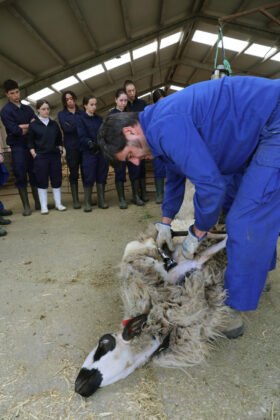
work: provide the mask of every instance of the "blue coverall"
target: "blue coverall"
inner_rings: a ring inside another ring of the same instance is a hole
[[[226,182],[225,178],[244,173],[226,220],[228,236],[227,248],[228,264],[225,276],[225,288],[228,292],[226,303],[233,308],[244,311],[256,309],[269,270],[275,267],[276,247],[280,224],[280,80],[238,76],[199,83],[171,95],[151,106],[146,107],[139,115],[139,120],[153,156],[161,156],[167,167],[167,178],[164,201],[162,206],[163,216],[173,218],[179,210],[183,200],[186,176],[195,185],[194,206],[196,227],[203,231],[209,230],[216,222],[225,197],[226,189]]]

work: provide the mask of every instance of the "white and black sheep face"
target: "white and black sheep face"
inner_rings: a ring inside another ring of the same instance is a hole
[[[146,322],[147,317],[145,314],[129,320],[121,334],[106,334],[101,337],[98,344],[90,353],[87,357],[79,373],[75,383],[75,391],[85,397],[89,397],[100,387],[106,386],[126,377],[138,367],[148,362],[149,358],[160,349],[161,345],[158,340],[149,336],[143,343],[134,344],[133,338],[141,333]]]

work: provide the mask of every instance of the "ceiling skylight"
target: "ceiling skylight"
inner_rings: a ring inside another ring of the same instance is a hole
[[[196,30],[193,36],[192,41],[193,41],[209,45],[213,46],[217,41],[219,35],[203,31],[197,30]]]
[[[161,39],[160,44],[160,49],[167,47],[174,44],[178,42],[181,36],[182,32],[181,31],[176,33]]]
[[[271,56],[271,60],[278,61],[280,61],[280,53],[278,53],[272,57]]]
[[[21,103],[25,105],[29,105],[31,103],[29,101],[25,100],[21,100]]]
[[[151,95],[152,92],[148,92],[140,96],[138,96],[138,99],[140,99],[149,95]]]
[[[171,84],[170,89],[175,91],[179,91],[185,88],[179,86],[173,85],[172,86]]]
[[[104,62],[105,65],[107,70],[110,70],[116,67],[120,66],[129,62],[130,62],[130,56],[129,52],[118,57]]]
[[[248,44],[248,42],[246,41],[241,40],[225,36],[223,38],[224,48],[232,51],[239,52],[243,51],[246,47]],[[222,48],[222,44],[220,40],[219,47]]]
[[[60,81],[53,84],[52,85],[53,88],[59,91],[75,84],[79,83],[78,79],[74,76],[70,76],[70,77],[64,79]]]
[[[276,53],[276,48],[271,48],[271,47],[258,44],[254,43],[243,53],[247,54],[252,55],[263,58],[272,55],[275,51]]]
[[[137,49],[133,50],[133,58],[134,60],[149,54],[155,52],[157,49],[157,41],[155,41],[143,47],[141,47]]]
[[[93,77],[104,72],[106,72],[105,71],[102,65],[100,64],[98,65],[97,65],[81,72],[77,73],[77,75],[81,80],[85,80],[89,78]]]
[[[34,102],[38,100],[48,96],[54,93],[55,92],[51,89],[49,88],[45,88],[41,90],[36,92],[35,93],[28,96],[28,99]]]

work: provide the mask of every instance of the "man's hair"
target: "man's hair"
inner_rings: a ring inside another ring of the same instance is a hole
[[[64,109],[67,109],[67,105],[66,96],[67,94],[72,96],[73,99],[75,103],[77,109],[78,107],[76,103],[77,99],[77,98],[76,94],[73,91],[69,90],[67,91],[65,91],[62,95],[61,99],[62,103]]]
[[[138,112],[120,112],[107,116],[100,128],[98,134],[98,142],[101,148],[103,154],[108,163],[115,167],[120,166],[120,161],[117,160],[115,155],[126,147],[127,141],[122,131],[124,127],[128,127],[129,126],[134,127],[139,121],[138,116]]]
[[[166,97],[166,94],[164,90],[160,88],[159,88],[155,90],[152,95],[153,99],[154,104],[155,103],[158,102],[159,99],[162,98]]]
[[[10,90],[18,89],[19,87],[18,88],[18,83],[15,81],[11,79],[7,79],[9,80],[4,81],[3,86],[4,89],[7,94]]]

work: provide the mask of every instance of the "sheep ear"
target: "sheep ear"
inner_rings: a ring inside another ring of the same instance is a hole
[[[147,320],[147,314],[143,314],[129,320],[129,321],[124,328],[122,335],[122,336],[125,341],[129,341],[133,338],[141,333],[145,325]]]

